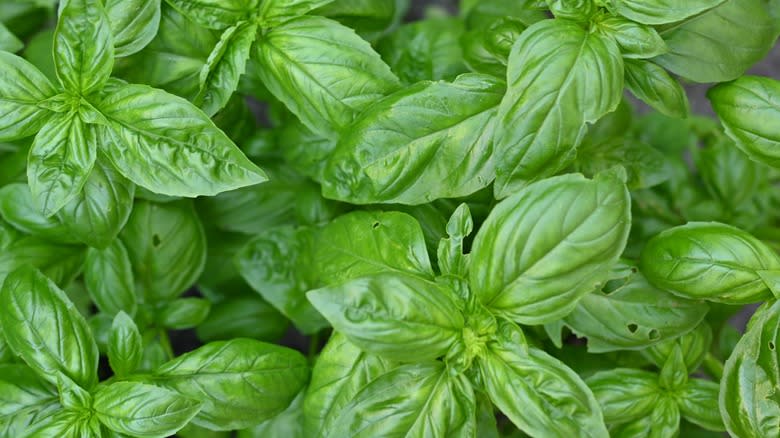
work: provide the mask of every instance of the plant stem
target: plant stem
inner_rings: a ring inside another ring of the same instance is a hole
[[[723,363],[712,354],[713,353],[708,352],[703,361],[703,365],[706,370],[716,381],[720,381],[722,379],[724,367]]]

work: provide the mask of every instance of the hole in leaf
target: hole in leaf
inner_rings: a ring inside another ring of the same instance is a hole
[[[372,226],[373,229],[377,229],[380,225],[380,222],[376,221],[378,222],[374,222]]]
[[[627,329],[632,333],[636,333],[636,332],[638,329],[638,325],[634,323],[631,323],[627,325]]]
[[[648,338],[651,340],[654,340],[659,338],[660,336],[660,334],[657,329],[651,329],[648,334]]]
[[[775,350],[775,346],[774,342],[770,341],[769,344],[769,349],[773,351]]]
[[[161,242],[159,235],[155,234],[152,236],[152,240],[153,246],[157,247],[160,246]]]

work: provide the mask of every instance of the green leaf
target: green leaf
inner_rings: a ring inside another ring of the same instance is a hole
[[[127,250],[121,240],[116,239],[106,248],[101,250],[93,248],[88,249],[84,267],[84,280],[87,291],[97,307],[100,311],[112,316],[124,311],[130,315],[134,315],[137,307],[134,281],[132,267]]]
[[[115,57],[125,57],[138,52],[148,45],[156,35],[158,30],[161,16],[161,0],[106,0],[105,7],[110,27],[112,31]]]
[[[780,132],[776,123],[780,118],[780,82],[770,78],[750,76],[745,76],[733,82],[719,85],[709,90],[707,95],[723,125],[727,135],[733,139],[738,147],[752,159],[776,168],[780,166]]]
[[[39,271],[30,267],[21,267],[7,276],[0,292],[0,303],[5,311],[0,314],[0,323],[3,333],[11,349],[44,378],[54,383],[56,374],[60,372],[81,386],[88,389],[94,387],[98,380],[97,371],[99,355],[97,346],[85,319],[78,313],[73,304],[59,288]]]
[[[729,434],[743,438],[756,438],[772,436],[780,429],[780,402],[777,395],[777,388],[780,383],[780,357],[778,357],[778,327],[780,327],[780,300],[762,305],[752,317],[745,332],[725,365],[720,387],[719,402],[721,415]]]
[[[615,12],[633,21],[650,25],[657,25],[678,22],[716,7],[726,0],[610,0],[610,5]]]
[[[639,437],[658,438],[677,437],[679,432],[680,412],[676,402],[672,397],[661,397],[650,414],[633,422],[627,423],[613,429],[611,436],[615,438],[634,438]]]
[[[589,22],[591,17],[597,11],[597,6],[593,0],[546,0],[545,2],[553,15],[559,19],[564,19],[581,22]]]
[[[101,432],[100,425],[96,418],[90,415],[82,409],[70,409],[66,408],[55,411],[47,417],[31,426],[34,426],[24,431],[26,438],[74,437],[91,437],[100,436]]]
[[[315,333],[328,325],[326,320],[316,311],[306,299],[304,292],[319,285],[316,279],[317,270],[312,274],[313,263],[309,262],[310,254],[314,237],[313,230],[308,228],[276,227],[271,228],[248,241],[235,256],[239,273],[249,285],[280,312],[292,321],[299,330],[306,334]]]
[[[464,324],[464,318],[447,290],[440,285],[412,275],[395,273],[381,273],[357,278],[340,285],[323,288],[308,292],[307,297],[314,306],[337,330],[341,332],[353,343],[366,352],[377,354],[393,360],[418,362],[443,356],[460,337]]]
[[[493,120],[504,89],[501,82],[487,75],[467,74],[459,77],[453,83],[439,82],[422,82],[395,93],[377,103],[367,110],[341,138],[324,173],[323,194],[327,197],[358,204],[383,203],[423,204],[438,198],[449,198],[469,195],[487,186],[493,178],[492,151]]]
[[[516,426],[529,435],[538,437],[553,436],[604,438],[609,436],[598,404],[593,394],[579,376],[561,362],[541,350],[529,348],[525,351],[510,342],[488,344],[489,352],[479,360],[479,373],[485,389],[491,400]]]
[[[600,30],[611,36],[616,40],[624,58],[637,59],[652,58],[664,54],[668,50],[664,41],[656,30],[652,27],[644,25],[618,17],[611,16],[597,22]]]
[[[371,103],[396,89],[398,80],[369,44],[356,35],[354,31],[334,21],[322,17],[304,16],[292,20],[269,31],[256,43],[256,58],[263,68],[258,71],[260,78],[274,96],[278,99],[310,129],[327,137],[334,137],[336,133],[346,127]]]
[[[620,174],[603,173],[590,180],[575,174],[556,177],[535,183],[497,205],[492,211],[476,235],[471,253],[470,282],[471,288],[488,308],[522,324],[541,324],[559,319],[572,311],[581,297],[595,289],[607,279],[608,271],[617,260],[624,249],[630,227],[630,198]]]
[[[171,7],[167,7],[167,2],[162,9],[159,29],[156,36],[143,51],[124,59],[118,60],[114,75],[133,83],[143,83],[189,99],[194,99],[199,89],[199,75],[210,53],[219,40],[219,33],[199,26]],[[187,35],[186,39],[181,37]]]
[[[623,89],[623,62],[615,39],[599,33],[590,33],[574,22],[557,19],[538,22],[524,31],[514,45],[508,61],[507,91],[499,107],[495,144],[496,168],[495,194],[499,198],[504,198],[531,182],[557,173],[574,159],[576,148],[581,141],[586,129],[586,122],[592,123],[616,108],[620,102]]]
[[[588,339],[588,352],[595,353],[631,349],[640,349],[667,340],[675,338],[694,329],[704,318],[708,311],[708,306],[704,303],[682,299],[650,285],[641,274],[635,274],[625,285],[610,293],[594,292],[585,295],[570,314],[565,317],[564,321],[577,335]]]
[[[258,20],[262,23],[264,27],[275,27],[297,17],[304,15],[317,8],[320,8],[333,2],[335,0],[262,0],[257,15]]]
[[[366,353],[348,341],[346,337],[338,332],[334,332],[315,363],[304,403],[304,429],[307,436],[318,437],[329,436],[339,425],[338,420],[342,412],[365,385],[395,368],[396,364],[379,356]]]
[[[403,25],[378,43],[377,49],[392,70],[404,84],[410,85],[423,80],[454,80],[457,75],[466,72],[463,56],[459,40],[464,31],[463,21],[456,18],[440,18],[436,17]]]
[[[95,248],[107,248],[115,239],[127,221],[133,206],[133,199],[135,192],[135,185],[125,178],[103,157],[98,158],[81,191],[56,214],[67,230],[71,234],[79,240]]]
[[[0,283],[5,279],[7,275],[18,268],[29,265],[40,270],[58,286],[65,287],[79,274],[84,262],[85,252],[84,248],[78,246],[57,244],[32,236],[16,240],[0,253]]]
[[[678,399],[678,404],[681,414],[685,419],[702,427],[708,430],[719,431],[725,431],[725,427],[719,411],[718,402],[718,397],[719,385],[715,382],[698,379],[691,379],[688,383],[682,390]]]
[[[79,194],[88,179],[96,160],[97,141],[93,127],[84,123],[76,113],[70,113],[62,116],[57,116],[44,126],[35,137],[30,151],[27,174],[31,192],[36,203],[47,218],[54,215]]]
[[[76,95],[84,96],[101,89],[109,78],[114,64],[114,45],[109,20],[102,3],[91,0],[65,0],[60,3],[58,21],[54,36],[53,51],[56,74],[65,89]]]
[[[37,106],[37,104],[55,95],[56,91],[50,81],[31,64],[20,57],[0,50],[0,69],[3,73],[0,77],[0,141],[12,140],[29,136],[37,133],[50,117],[50,112]]]
[[[166,437],[174,434],[188,423],[199,411],[201,404],[196,401],[182,397],[177,393],[152,385],[136,382],[116,382],[99,388],[96,392],[94,408],[95,414],[99,421],[115,432],[140,437]]]
[[[208,316],[211,306],[210,301],[200,298],[188,297],[190,298],[180,298],[167,303],[160,311],[158,318],[161,325],[169,329],[180,330],[192,328],[198,325]]]
[[[696,82],[722,82],[736,79],[755,63],[764,58],[775,42],[776,34],[766,7],[762,0],[729,0],[715,8],[695,16],[684,22],[670,27],[660,33],[669,47],[669,52],[652,60],[675,74]],[[682,4],[697,3],[684,0],[675,0]],[[739,41],[739,50],[734,50],[734,41]]]
[[[682,351],[679,345],[675,345],[661,368],[659,378],[659,386],[663,389],[672,393],[677,392],[686,386],[688,382],[688,376],[689,372],[686,365]]]
[[[177,297],[196,281],[204,267],[206,256],[206,237],[201,222],[188,202],[174,202],[163,204],[141,201],[136,203],[129,220],[120,237],[126,248],[132,265],[138,291],[147,302],[167,301]]]
[[[591,388],[596,399],[601,407],[604,417],[606,423],[631,422],[648,416],[659,402],[661,389],[658,385],[658,375],[648,371],[624,368],[617,368],[598,372],[587,378],[586,383]]]
[[[718,136],[716,140],[707,145],[707,147],[697,149],[693,156],[699,175],[702,179],[709,193],[736,212],[753,198],[768,181],[768,167],[750,159],[747,154],[737,147],[730,139]]]
[[[464,239],[470,235],[473,229],[473,220],[467,204],[463,203],[457,208],[448,221],[446,227],[448,237],[440,240],[437,252],[438,265],[440,270],[443,275],[451,274],[467,278],[470,260],[468,255],[463,253]]]
[[[21,436],[26,427],[32,426],[33,422],[49,414],[55,405],[59,409],[58,397],[54,388],[39,377],[34,370],[23,364],[0,364],[0,436],[5,437]]]
[[[20,40],[2,23],[0,23],[0,51],[4,51],[12,53],[18,52],[24,48],[24,43]]]
[[[28,185],[20,183],[13,183],[0,188],[0,216],[15,228],[29,234],[43,237],[48,240],[66,243],[76,243],[69,234],[66,227],[55,217],[45,217],[34,202]]]
[[[136,370],[141,362],[143,351],[143,342],[138,328],[132,318],[122,310],[115,315],[112,323],[107,346],[107,353],[110,365],[115,375],[122,377],[130,374]]]
[[[690,105],[685,91],[678,81],[669,75],[665,69],[650,61],[626,59],[624,63],[625,69],[625,81],[626,87],[633,95],[661,113],[671,117],[686,118],[690,112]]]
[[[260,0],[165,0],[168,4],[197,24],[211,29],[222,30],[231,26],[240,21],[247,20],[255,14]]]
[[[333,437],[420,436],[473,437],[476,432],[476,400],[471,384],[464,375],[450,375],[442,362],[431,362],[424,364],[412,364],[400,366],[370,382],[344,408],[334,429],[324,436]]]
[[[335,0],[315,10],[311,14],[329,17],[356,31],[365,41],[374,42],[397,27],[402,20],[409,6],[409,0]]]
[[[116,168],[126,177],[137,184],[159,194],[192,197],[204,195],[210,196],[221,192],[259,183],[267,179],[263,171],[246,158],[230,139],[202,112],[184,99],[144,85],[128,85],[112,79],[108,84],[96,105],[108,121],[108,125],[101,130],[101,147]],[[156,172],[149,172],[148,168],[154,168]]]
[[[199,91],[194,101],[207,115],[212,116],[225,106],[238,85],[240,77],[245,71],[246,63],[249,58],[251,49],[257,35],[258,28],[257,24],[241,22],[226,29],[201,70],[199,78]]]
[[[306,358],[296,351],[275,345],[247,339],[236,339],[225,342],[213,342],[176,358],[155,370],[153,379],[154,383],[173,390],[187,397],[203,401],[201,412],[192,420],[197,424],[215,430],[228,430],[250,427],[276,415],[284,410],[301,390],[308,380],[309,372]]]
[[[317,274],[323,284],[334,284],[366,275],[387,272],[407,273],[432,280],[434,276],[425,244],[425,239],[419,223],[410,215],[399,212],[356,211],[339,217],[328,224],[319,232],[314,249],[314,258]]]
[[[653,285],[684,297],[733,304],[742,304],[760,301],[771,296],[770,289],[761,278],[759,271],[780,269],[780,258],[770,247],[746,232],[731,226],[714,222],[691,222],[686,225],[668,229],[649,240],[642,251],[640,264],[642,271]]]
[[[275,341],[282,337],[287,330],[287,319],[265,300],[256,294],[235,296],[231,296],[225,300],[212,305],[208,316],[196,329],[197,337],[206,342],[221,340],[226,340],[239,337],[252,338],[265,341]]]
[[[591,143],[585,142],[579,151],[577,159],[574,164],[576,168],[587,176],[593,176],[617,166],[623,166],[626,170],[627,178],[626,185],[631,190],[652,187],[661,184],[670,178],[669,160],[667,156],[653,147],[631,138],[619,137],[600,142]]]
[[[705,319],[695,328],[687,333],[674,339],[670,339],[659,342],[647,348],[640,351],[643,356],[651,361],[657,366],[661,368],[674,349],[678,347],[683,351],[686,368],[691,372],[696,371],[709,352],[712,345],[713,335],[709,324]]]

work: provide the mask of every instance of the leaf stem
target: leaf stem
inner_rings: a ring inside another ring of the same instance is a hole
[[[716,381],[720,381],[723,375],[724,367],[723,363],[710,352],[708,352],[703,361],[703,365],[708,374],[710,374]]]

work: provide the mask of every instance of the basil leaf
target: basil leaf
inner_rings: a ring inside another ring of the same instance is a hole
[[[45,216],[51,217],[77,196],[86,182],[96,160],[97,141],[94,129],[89,125],[84,124],[77,114],[70,113],[63,116],[58,116],[42,127],[32,144],[30,152],[27,173],[30,187],[33,197]]]
[[[599,406],[591,391],[579,376],[561,362],[542,351],[534,348],[528,348],[526,352],[511,343],[493,343],[488,345],[488,353],[479,360],[479,372],[486,391],[495,405],[520,429],[531,436],[604,437],[609,437]]]
[[[714,222],[693,222],[669,229],[652,238],[642,250],[640,266],[649,281],[655,286],[685,297],[734,304],[757,302],[770,296],[770,286],[762,279],[761,271],[780,269],[780,259],[770,247],[746,232],[731,226]]]
[[[207,299],[189,297],[191,298],[182,298],[174,300],[166,304],[160,311],[158,318],[159,323],[164,327],[171,329],[178,330],[193,328],[202,322],[208,315],[212,304]]]
[[[133,83],[143,83],[192,100],[197,95],[199,88],[199,75],[212,50],[219,40],[219,33],[199,26],[163,2],[159,29],[155,37],[144,50],[127,58],[118,60],[114,75]],[[187,34],[187,39],[181,36]]]
[[[448,221],[446,227],[448,237],[440,240],[437,252],[438,265],[442,274],[450,274],[467,278],[470,261],[469,256],[463,253],[464,239],[471,234],[473,227],[473,220],[467,204],[463,203],[457,208]]]
[[[99,90],[104,86],[110,75],[114,64],[114,45],[108,17],[102,3],[89,0],[64,0],[60,3],[58,22],[54,35],[53,50],[56,75],[66,90],[77,95],[86,95]]]
[[[107,347],[107,352],[109,363],[115,375],[120,377],[128,375],[136,370],[141,362],[143,351],[143,347],[141,335],[138,328],[132,318],[122,310],[115,315],[112,323],[109,335]]]
[[[603,173],[590,180],[576,174],[556,177],[535,183],[497,205],[492,211],[476,235],[472,249],[469,281],[472,289],[487,307],[523,324],[541,324],[559,319],[572,311],[579,299],[605,281],[609,270],[623,251],[630,227],[630,202],[628,192],[619,174]]]
[[[678,401],[678,405],[683,418],[708,430],[719,431],[726,431],[718,406],[718,397],[719,385],[715,382],[698,379],[691,379],[681,392]]]
[[[206,257],[206,237],[202,225],[190,204],[186,202],[176,202],[161,204],[143,201],[136,202],[128,221],[120,237],[126,248],[132,265],[139,293],[148,302],[167,301],[177,297],[195,282],[203,269]]]
[[[150,43],[157,33],[161,16],[161,0],[106,0],[105,7],[110,27],[112,31],[115,57],[125,57],[138,52]]]
[[[596,399],[601,407],[604,417],[606,423],[631,422],[648,416],[659,402],[661,391],[657,381],[657,375],[648,371],[624,368],[617,368],[596,373],[586,379],[587,385],[591,388]]]
[[[0,22],[0,51],[4,51],[12,53],[18,52],[24,48],[24,43],[15,36],[4,24]]]
[[[93,437],[101,435],[100,424],[96,418],[85,414],[82,409],[73,409],[65,408],[54,412],[49,416],[38,422],[24,432],[27,438],[71,437]]]
[[[465,323],[462,315],[446,290],[440,285],[415,276],[395,273],[380,273],[355,279],[343,284],[310,291],[306,295],[315,308],[339,331],[343,333],[350,341],[366,352],[377,354],[393,360],[418,362],[443,356],[459,338]]]
[[[675,74],[696,82],[720,82],[734,80],[744,73],[747,69],[764,57],[775,43],[776,35],[767,8],[761,0],[729,0],[715,8],[697,15],[678,25],[670,27],[660,33],[669,48],[669,52],[652,60]],[[733,42],[740,40],[740,50],[733,50]]]
[[[137,382],[116,382],[99,388],[95,393],[94,412],[99,421],[115,432],[135,436],[157,436],[161,437],[172,435],[187,424],[198,412],[200,408],[200,403],[183,397],[176,393],[156,386]]]
[[[745,333],[740,340],[725,365],[721,382],[719,400],[721,416],[729,433],[734,436],[756,438],[770,436],[780,428],[780,405],[776,396],[776,389],[780,381],[780,359],[777,352],[778,340],[778,327],[780,327],[780,301],[763,304],[752,317]]]
[[[35,237],[25,237],[15,241],[0,253],[0,284],[8,274],[20,267],[31,266],[40,270],[58,286],[65,287],[79,274],[84,262],[85,252],[84,248],[78,246],[57,244]]]
[[[641,23],[651,25],[657,25],[681,21],[688,17],[696,15],[722,4],[726,0],[612,0],[611,5],[617,13],[631,20]]]
[[[236,339],[225,342],[220,341],[211,343],[178,357],[154,370],[153,382],[175,391],[187,397],[203,402],[202,409],[193,420],[196,424],[215,430],[228,430],[249,427],[272,417],[285,410],[306,383],[309,371],[305,357],[295,351],[275,345],[247,339]]]
[[[597,292],[584,295],[570,315],[565,316],[564,322],[576,335],[588,338],[588,352],[597,353],[628,349],[640,349],[667,340],[675,338],[694,329],[704,318],[708,311],[708,306],[703,303],[682,299],[654,287],[646,281],[642,275],[636,274],[627,284],[608,294]]]
[[[597,22],[600,30],[615,38],[618,45],[624,58],[637,59],[652,58],[664,54],[668,50],[664,41],[656,30],[652,27],[644,25],[618,17],[609,17]]]
[[[688,381],[688,372],[681,349],[679,345],[675,345],[666,359],[661,368],[659,378],[659,386],[663,389],[672,393],[677,392],[687,385]]]
[[[398,85],[398,80],[369,44],[356,35],[354,31],[334,21],[322,17],[304,16],[289,21],[269,31],[256,43],[256,58],[262,67],[258,72],[260,78],[272,94],[278,99],[310,129],[327,137],[334,137],[336,133],[349,125],[360,112],[377,99],[395,90]]]
[[[187,196],[214,195],[221,192],[262,182],[267,179],[264,172],[247,159],[235,145],[205,114],[183,99],[153,88],[141,85],[128,85],[112,79],[108,84],[96,105],[108,121],[108,126],[101,131],[101,147],[116,168],[128,179],[156,193],[172,196]],[[149,167],[157,170],[149,173]]]
[[[719,136],[717,140],[698,150],[693,156],[696,167],[709,193],[725,205],[731,206],[732,210],[736,211],[751,200],[767,182],[768,167],[750,159],[748,155],[730,140]]]
[[[458,77],[453,83],[435,82],[421,82],[389,96],[374,105],[363,114],[341,138],[324,174],[323,193],[326,197],[360,204],[380,202],[385,203],[422,204],[438,198],[466,196],[490,184],[493,175],[492,152],[493,117],[504,90],[501,82],[486,75],[468,74]]]
[[[318,285],[309,265],[310,250],[314,238],[312,229],[307,228],[278,227],[272,228],[248,241],[236,255],[236,262],[239,272],[249,285],[280,312],[292,321],[299,330],[306,334],[314,333],[327,326],[327,322],[311,305],[306,299],[305,292]]]
[[[626,185],[631,190],[652,187],[661,184],[670,178],[669,160],[664,154],[653,147],[629,138],[620,137],[607,140],[602,143],[585,143],[580,147],[577,159],[574,164],[576,168],[587,176],[593,176],[617,166],[623,166],[626,170],[627,178]]]
[[[50,112],[37,106],[37,104],[55,95],[56,91],[49,80],[32,65],[20,57],[0,50],[0,70],[4,71],[0,78],[0,141],[12,140],[29,136],[37,133],[50,117]]]
[[[690,105],[685,91],[676,79],[672,78],[664,69],[651,61],[635,60],[628,59],[624,61],[625,71],[625,81],[626,87],[633,95],[661,113],[671,117],[686,118],[690,112]]]
[[[403,25],[378,43],[377,49],[392,70],[404,84],[410,85],[422,80],[454,80],[456,76],[467,71],[463,61],[463,55],[459,40],[464,31],[464,26],[462,20],[454,18],[441,18],[437,17]]]
[[[238,86],[240,76],[243,74],[250,55],[250,51],[257,35],[258,28],[257,24],[241,22],[226,29],[201,70],[199,78],[199,91],[194,101],[207,115],[212,116],[225,106],[231,96]]]
[[[304,403],[304,429],[307,436],[320,437],[327,436],[339,426],[338,420],[342,412],[364,386],[396,367],[395,363],[376,355],[366,353],[348,341],[344,335],[338,332],[334,332],[315,363]]]
[[[94,387],[97,382],[98,348],[85,320],[64,293],[49,279],[36,269],[29,267],[21,267],[7,276],[0,290],[0,303],[5,310],[0,316],[3,334],[12,350],[45,379],[53,381],[59,371],[81,386],[88,389]]]
[[[25,426],[29,427],[36,421],[50,413],[51,408],[58,405],[58,398],[54,388],[43,380],[28,366],[19,364],[0,364],[0,436],[6,437],[21,436]]]
[[[342,24],[353,29],[364,39],[372,43],[397,27],[402,20],[409,6],[409,2],[405,0],[335,0],[312,11],[312,14],[324,16],[338,21]]]
[[[495,141],[496,171],[495,193],[498,198],[504,198],[532,181],[553,175],[562,169],[574,159],[575,151],[585,132],[585,122],[593,123],[606,114],[615,110],[621,100],[623,63],[618,46],[613,38],[597,33],[590,33],[574,22],[557,19],[538,22],[524,31],[514,45],[509,58],[507,78],[508,89],[499,107]]]
[[[66,227],[55,217],[45,217],[34,202],[29,188],[26,184],[15,183],[4,186],[0,190],[0,216],[14,227],[26,233],[43,237],[48,240],[66,243],[71,243],[75,242],[67,232]]]
[[[220,340],[227,340],[239,337],[252,338],[267,341],[275,341],[282,337],[287,329],[287,319],[265,300],[255,294],[249,295],[236,296],[232,296],[223,301],[213,304],[207,317],[196,329],[197,337],[206,342]]]
[[[780,82],[768,78],[749,76],[745,76],[733,82],[717,86],[708,91],[708,97],[712,103],[713,108],[722,122],[727,135],[733,139],[738,147],[752,159],[776,167],[780,167],[780,153],[776,152],[780,144],[780,131],[777,130],[775,120],[780,119]]]
[[[616,438],[622,438],[645,437],[651,438],[674,437],[678,436],[680,416],[680,412],[675,400],[670,397],[661,397],[650,414],[638,420],[623,425],[613,429],[612,436]]]
[[[260,1],[258,0],[165,0],[168,4],[197,24],[211,29],[222,30],[233,25],[238,22],[246,20],[254,15]]]
[[[122,176],[103,156],[98,158],[81,191],[56,214],[68,232],[80,241],[96,248],[105,248],[112,244],[127,221],[133,206],[133,198],[135,191],[135,185]]]
[[[476,436],[476,402],[474,392],[468,379],[463,375],[450,375],[442,362],[433,362],[425,364],[411,364],[398,367],[372,381],[362,389],[344,409],[332,432],[324,436],[335,437],[416,436],[442,436],[463,437]],[[388,413],[388,408],[392,408],[392,413]]]
[[[112,316],[124,311],[130,315],[134,315],[137,309],[135,288],[132,267],[127,250],[121,240],[116,239],[106,248],[101,250],[93,248],[88,249],[84,267],[84,280],[86,288],[92,300],[100,311]]]
[[[304,15],[317,8],[320,8],[333,2],[335,0],[261,0],[257,16],[261,23],[266,27],[274,27],[284,23],[296,17]]]
[[[708,353],[712,343],[712,331],[707,321],[702,321],[695,329],[675,339],[671,339],[660,342],[640,351],[643,356],[651,361],[659,368],[663,366],[664,362],[672,353],[673,349],[679,347],[684,354],[685,367],[692,372],[696,370],[705,358]]]
[[[425,239],[419,223],[410,215],[399,212],[373,212],[360,211],[347,214],[333,220],[319,232],[314,249],[313,257],[316,264],[316,271],[323,284],[334,284],[365,275],[387,272],[407,273],[433,280],[433,272],[425,244]]]

